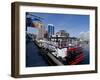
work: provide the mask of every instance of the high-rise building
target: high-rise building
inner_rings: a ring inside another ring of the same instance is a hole
[[[44,37],[45,32],[45,28],[43,24],[42,24],[38,26],[38,32],[37,39],[43,39]]]
[[[27,27],[29,27],[33,28],[34,32],[34,33],[36,36],[36,38],[37,40],[45,38],[44,37],[45,31],[45,27],[43,21],[42,22],[43,18],[42,17],[35,15],[33,15],[35,14],[31,12],[27,12],[26,15],[26,30],[28,33]],[[37,30],[37,34],[36,32]]]
[[[37,35],[36,39],[39,39],[37,40],[45,38],[44,37],[45,32],[45,28],[43,22],[41,21],[33,21],[33,23],[32,23],[34,27],[32,28],[36,28],[38,32],[37,31]]]
[[[48,24],[48,33],[49,37],[55,34],[55,32],[54,25],[52,24]]]

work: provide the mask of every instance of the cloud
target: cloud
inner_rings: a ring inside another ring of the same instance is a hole
[[[80,32],[79,34],[79,38],[82,40],[89,41],[89,31],[85,32]]]

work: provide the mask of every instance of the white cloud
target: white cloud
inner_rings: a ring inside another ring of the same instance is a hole
[[[89,31],[85,32],[80,32],[79,34],[79,38],[83,40],[89,41]]]

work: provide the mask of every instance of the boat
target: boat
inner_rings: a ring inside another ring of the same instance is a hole
[[[50,44],[50,42],[45,41],[41,41],[42,43],[42,48],[43,48],[49,52],[54,56],[65,65],[75,65],[80,63],[84,60],[84,56],[82,47],[78,46],[76,46],[70,45],[66,47],[61,47],[63,48],[55,46],[54,44]]]
[[[69,65],[73,65],[81,63],[84,59],[84,55],[81,47],[70,47],[69,49],[68,47],[67,54],[67,55],[64,60],[65,60],[64,63],[65,64]]]

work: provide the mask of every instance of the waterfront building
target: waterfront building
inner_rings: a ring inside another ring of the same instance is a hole
[[[78,45],[79,39],[75,37],[70,37],[68,32],[67,32],[64,30],[60,30],[60,31],[55,34],[57,35],[53,35],[50,39],[52,41],[57,43],[59,45],[57,46],[61,48],[69,46],[69,44],[75,45],[76,47],[77,43]]]
[[[37,40],[42,39],[44,38],[45,30],[45,29],[42,19],[43,21],[43,18],[39,16],[35,15],[33,15],[35,14],[31,12],[27,12],[26,15],[26,31],[28,32],[27,28],[30,27],[34,29],[35,30],[34,35],[35,33],[36,37]],[[37,34],[36,32],[37,29]]]
[[[60,31],[55,34],[61,37],[69,37],[69,33],[68,33],[64,30],[58,30]]]
[[[45,28],[43,24],[42,23],[38,26],[37,30],[38,29],[37,39],[40,40],[38,39],[43,39],[44,37],[45,32]]]

